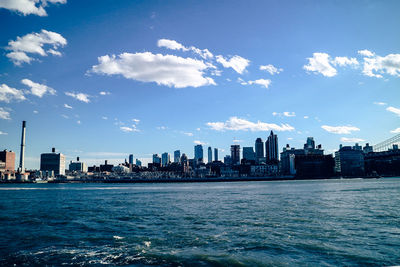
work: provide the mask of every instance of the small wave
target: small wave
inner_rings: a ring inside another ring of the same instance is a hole
[[[147,247],[150,247],[151,245],[151,241],[144,241],[144,245]]]
[[[118,236],[114,236],[112,237],[116,240],[120,240],[124,239],[124,237]]]

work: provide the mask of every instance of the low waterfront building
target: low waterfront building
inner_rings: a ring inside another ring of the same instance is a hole
[[[2,164],[0,164],[0,172],[9,171],[14,171],[15,169],[15,152],[11,151],[3,150],[4,151],[0,151],[0,163],[4,163]]]
[[[334,170],[335,166],[335,162],[332,155],[310,154],[304,155],[298,155],[294,157],[295,174],[297,178],[329,178],[335,176]]]
[[[259,164],[255,165],[251,165],[250,170],[250,176],[254,177],[258,177],[275,176],[278,174],[278,165],[274,164]]]
[[[370,152],[364,156],[365,168],[366,175],[371,175],[394,176],[400,176],[400,151],[397,145],[393,145],[393,148],[387,151],[379,152]]]
[[[69,171],[72,172],[80,172],[84,173],[88,171],[87,165],[83,162],[79,161],[79,157],[77,157],[77,161],[76,162],[72,162],[72,160],[69,165]]]
[[[357,145],[353,147],[349,146],[344,146],[340,145],[339,151],[335,152],[335,169],[338,174],[344,177],[359,177],[365,175],[364,162],[364,154],[362,149]]]
[[[100,166],[100,172],[112,172],[112,168],[115,166],[111,164],[110,163],[109,165],[107,160],[105,160],[105,164],[101,165]]]
[[[54,175],[58,176],[59,175],[65,175],[65,157],[63,154],[55,152],[55,148],[52,148],[52,152],[50,153],[45,153],[41,154],[40,166],[40,170],[43,171],[50,173],[54,171]]]

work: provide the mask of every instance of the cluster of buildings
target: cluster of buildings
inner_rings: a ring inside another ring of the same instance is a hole
[[[23,122],[20,162],[19,168],[15,171],[15,152],[5,150],[0,152],[0,180],[37,180],[50,181],[56,179],[106,179],[111,178],[115,179],[178,178],[249,177],[312,179],[339,177],[365,177],[388,176],[400,176],[400,151],[397,144],[393,144],[392,148],[382,152],[374,152],[373,147],[367,143],[364,147],[357,144],[353,146],[340,146],[338,151],[333,154],[325,154],[320,144],[316,145],[313,137],[308,137],[303,147],[297,149],[287,144],[279,154],[278,137],[271,131],[265,142],[260,138],[256,139],[254,145],[242,148],[237,144],[230,145],[230,155],[225,155],[221,161],[218,148],[207,147],[206,158],[202,145],[194,145],[194,157],[190,158],[179,150],[173,151],[173,159],[168,152],[160,154],[153,154],[152,161],[148,166],[142,166],[142,162],[138,159],[134,160],[133,154],[129,155],[126,161],[117,165],[109,164],[107,160],[99,166],[88,166],[77,157],[75,161],[70,161],[67,167],[65,156],[52,148],[51,152],[41,154],[39,170],[26,172],[24,168],[25,133],[25,122]]]

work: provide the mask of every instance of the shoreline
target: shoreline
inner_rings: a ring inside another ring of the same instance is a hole
[[[389,176],[387,177],[333,177],[315,178],[317,177],[309,178],[280,177],[246,177],[224,178],[182,178],[160,179],[104,179],[82,180],[78,179],[45,181],[38,182],[34,181],[0,181],[0,184],[45,184],[86,183],[107,183],[105,184],[113,183],[117,184],[122,183],[136,183],[140,184],[145,183],[193,183],[216,182],[242,182],[265,181],[296,181],[319,180],[338,180],[345,179],[343,180],[356,179],[371,179],[390,178],[394,178],[398,176]]]

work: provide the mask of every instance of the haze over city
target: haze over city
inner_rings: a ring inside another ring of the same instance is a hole
[[[178,149],[193,158],[193,145],[200,144],[220,149],[220,158],[229,153],[230,145],[253,146],[256,138],[261,137],[265,140],[271,129],[279,135],[279,151],[288,143],[293,147],[302,147],[307,137],[313,136],[318,144],[323,144],[326,153],[333,153],[341,144],[368,143],[374,145],[400,132],[400,67],[398,1],[377,1],[327,2],[311,1],[247,2],[144,1],[121,1],[115,2],[51,0],[35,3],[24,1],[0,1],[1,34],[0,39],[0,143],[18,153],[20,142],[20,122],[27,120],[26,168],[38,168],[40,154],[54,148],[66,155],[67,162],[77,156],[90,165],[101,163],[105,158],[116,165],[132,154],[146,163],[151,162],[153,153],[173,152]]]

